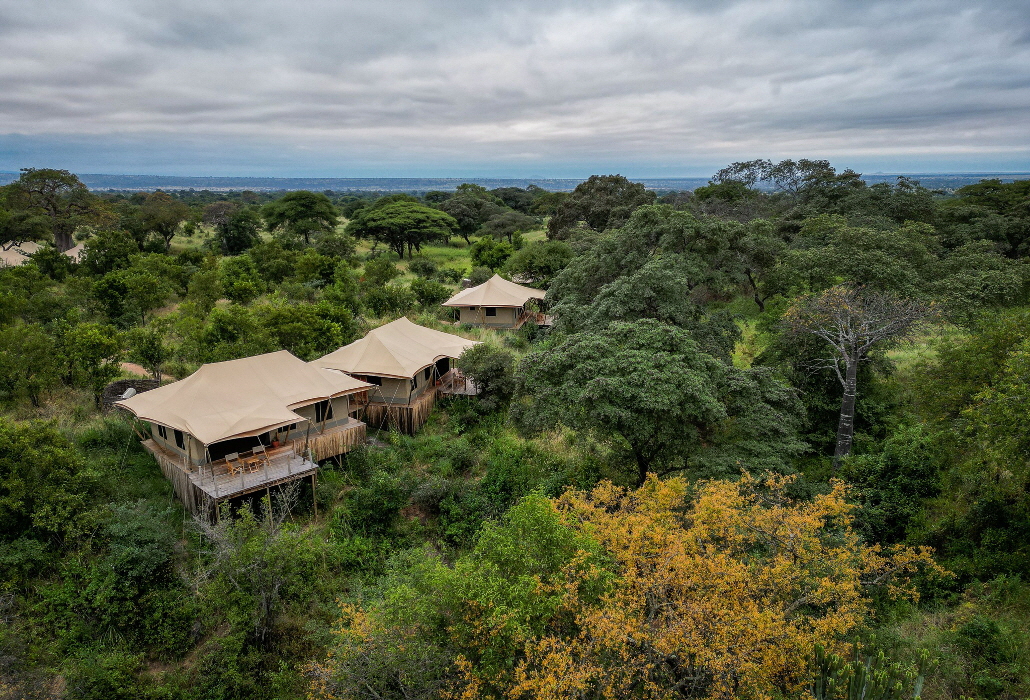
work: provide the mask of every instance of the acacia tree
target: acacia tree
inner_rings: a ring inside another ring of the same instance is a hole
[[[384,206],[367,208],[356,213],[355,217],[347,226],[346,232],[351,235],[387,245],[403,259],[406,248],[410,258],[413,250],[421,252],[421,245],[434,240],[445,240],[458,229],[458,224],[452,216],[433,208],[411,201],[397,201]]]
[[[307,191],[296,191],[289,193],[264,207],[261,212],[269,231],[281,230],[293,236],[303,238],[306,245],[310,244],[312,234],[333,232],[338,222],[340,216],[326,194]]]
[[[842,459],[850,453],[853,442],[858,366],[875,349],[882,350],[908,339],[932,313],[933,307],[921,301],[906,299],[887,293],[839,284],[817,295],[800,299],[784,316],[783,323],[790,334],[812,334],[826,342],[833,352],[818,360],[821,366],[833,369],[844,390],[841,406],[833,464],[835,472]]]

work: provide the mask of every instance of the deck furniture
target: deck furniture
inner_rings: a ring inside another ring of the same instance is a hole
[[[238,452],[234,452],[225,455],[225,461],[230,473],[233,475],[242,474],[244,470],[245,465]]]

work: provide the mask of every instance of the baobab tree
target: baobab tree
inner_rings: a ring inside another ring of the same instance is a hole
[[[833,465],[834,473],[852,448],[857,390],[858,366],[874,348],[883,350],[909,339],[934,312],[933,306],[922,301],[906,299],[887,293],[846,285],[838,285],[818,294],[798,300],[785,314],[783,322],[788,332],[798,335],[811,334],[825,341],[832,351],[818,360],[820,366],[832,368],[844,389],[837,432]]]

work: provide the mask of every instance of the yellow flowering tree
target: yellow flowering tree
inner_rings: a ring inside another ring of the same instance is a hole
[[[818,643],[831,652],[846,653],[848,637],[869,619],[873,589],[915,598],[907,579],[920,568],[937,568],[927,551],[900,547],[889,550],[863,544],[852,528],[846,486],[836,482],[829,493],[802,502],[787,498],[788,478],[768,476],[763,482],[746,475],[740,482],[710,481],[691,486],[686,480],[649,478],[639,490],[626,490],[605,482],[589,492],[570,491],[551,502],[536,496],[530,513],[523,506],[516,538],[509,524],[490,530],[474,552],[449,567],[437,562],[419,584],[387,585],[366,609],[349,608],[338,632],[339,643],[326,663],[313,665],[314,697],[590,698],[750,698],[801,697],[811,679],[810,658]],[[409,678],[409,684],[369,686],[368,678]],[[514,545],[547,560],[536,566],[510,548]],[[509,560],[518,565],[509,577],[502,564]]]

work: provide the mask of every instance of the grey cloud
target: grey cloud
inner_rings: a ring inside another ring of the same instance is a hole
[[[287,161],[331,168],[339,159],[413,167],[432,162],[448,167],[496,162],[498,168],[615,160],[672,167],[678,162],[716,162],[768,154],[856,156],[968,152],[1030,154],[1030,140],[1019,111],[1030,108],[1030,51],[1026,2],[1001,2],[975,7],[957,0],[874,2],[807,0],[711,2],[418,2],[250,1],[54,0],[0,9],[0,131],[69,150],[81,138],[128,153],[127,138],[154,158],[154,168],[171,168],[176,139],[202,137],[226,154],[249,153],[258,169],[277,151],[290,154]],[[8,162],[20,151],[0,141],[0,168],[27,164]]]

